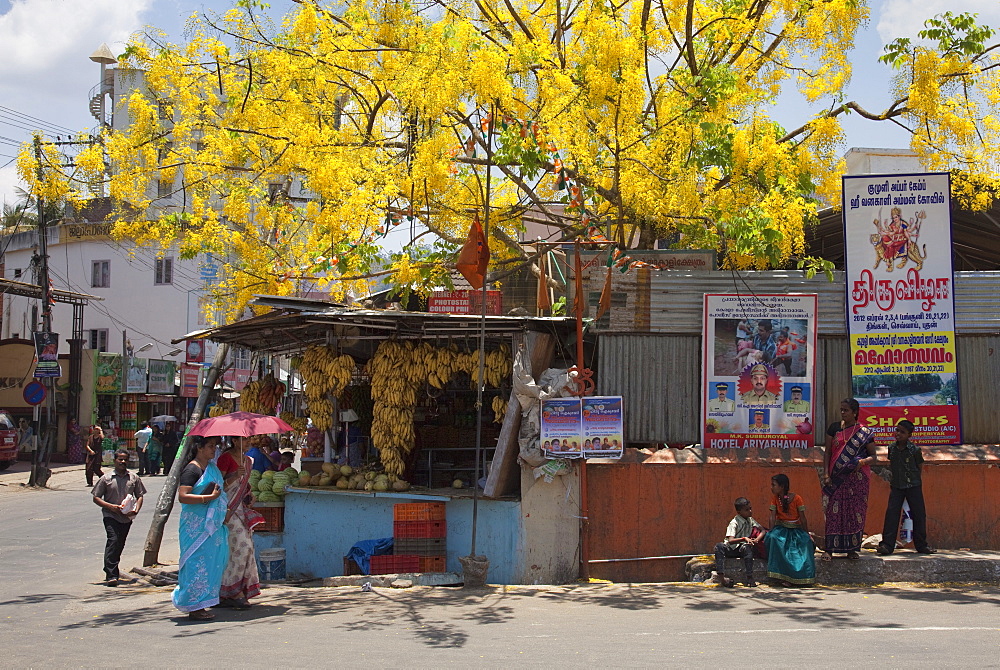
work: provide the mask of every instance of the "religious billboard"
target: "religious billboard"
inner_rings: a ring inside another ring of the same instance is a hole
[[[704,299],[702,414],[704,448],[809,448],[814,446],[814,374],[816,350],[816,294],[763,295],[759,294],[705,294]]]
[[[851,353],[853,393],[861,406],[861,423],[875,429],[877,444],[892,443],[894,427],[904,417],[915,424],[914,441],[925,444],[956,444],[961,443],[954,316],[950,192],[949,173],[846,176],[842,179],[847,287],[847,322]]]

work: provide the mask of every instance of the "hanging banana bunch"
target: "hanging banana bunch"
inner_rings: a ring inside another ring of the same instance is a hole
[[[338,396],[349,383],[356,367],[354,359],[346,354],[338,355],[333,347],[325,345],[309,346],[299,362],[299,370],[305,383],[304,391],[308,402],[309,415],[316,427],[325,431],[334,425],[334,411],[330,396]]]

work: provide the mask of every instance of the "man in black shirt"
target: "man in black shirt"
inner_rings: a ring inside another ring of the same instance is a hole
[[[161,439],[163,447],[162,458],[163,466],[165,475],[169,474],[171,468],[179,445],[179,435],[174,422],[168,422],[165,430]]]

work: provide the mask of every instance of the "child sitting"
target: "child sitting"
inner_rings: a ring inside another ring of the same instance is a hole
[[[768,554],[768,576],[785,586],[813,584],[815,580],[815,563],[814,556],[815,546],[808,532],[805,504],[801,496],[789,492],[789,478],[783,474],[776,474],[771,480],[772,500],[770,506],[770,521],[771,529],[764,538]]]
[[[750,502],[745,497],[739,497],[734,503],[737,514],[729,523],[726,533],[726,539],[715,546],[715,552],[717,580],[720,585],[731,588],[733,581],[724,575],[724,558],[742,558],[746,577],[744,582],[747,587],[755,587],[756,583],[753,578],[753,556],[754,546],[762,538],[764,529],[751,515],[752,510]],[[755,536],[754,529],[760,532]]]

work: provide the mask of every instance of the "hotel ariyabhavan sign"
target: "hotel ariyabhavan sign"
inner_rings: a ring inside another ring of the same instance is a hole
[[[923,445],[961,443],[954,316],[950,192],[949,173],[909,174],[846,176],[842,179],[846,251],[847,316],[852,368],[853,395],[861,403],[861,422],[876,430],[876,442],[881,445],[892,443],[894,426],[904,417],[915,424],[914,441]]]

